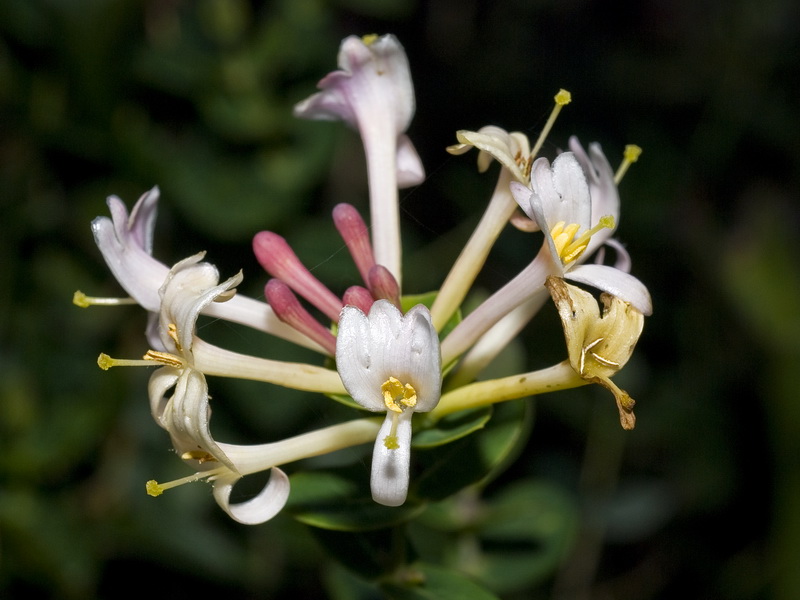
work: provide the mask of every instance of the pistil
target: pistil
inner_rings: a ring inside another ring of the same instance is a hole
[[[617,185],[620,183],[631,164],[636,163],[642,152],[642,148],[636,145],[626,145],[623,155],[623,161],[615,174],[614,181]]]
[[[137,301],[130,297],[124,298],[115,298],[93,297],[88,296],[79,290],[74,292],[73,299],[73,304],[82,308],[87,308],[90,306],[109,306],[130,305],[137,304]]]

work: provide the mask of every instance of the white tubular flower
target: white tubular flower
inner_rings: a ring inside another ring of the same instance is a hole
[[[106,200],[112,217],[96,217],[91,224],[95,241],[105,261],[122,288],[141,306],[151,313],[159,313],[161,304],[159,291],[171,269],[151,255],[159,191],[158,187],[154,187],[137,201],[129,216],[124,203],[117,196],[111,196]],[[238,294],[228,303],[208,303],[203,309],[204,313],[260,330],[303,346],[323,352],[319,345],[280,321],[267,304]],[[108,299],[88,298],[81,294],[81,307],[93,304],[119,304],[125,301]]]
[[[346,306],[341,313],[336,348],[337,369],[346,389],[356,402],[368,410],[388,413],[375,441],[372,465],[371,484],[373,498],[376,502],[389,506],[399,506],[406,500],[409,480],[411,421],[414,412],[426,412],[432,410],[438,402],[441,394],[441,361],[438,337],[426,307],[418,304],[404,315],[389,301],[377,300],[367,315],[354,306]]]
[[[645,286],[635,277],[613,267],[598,264],[586,265],[580,264],[591,244],[598,246],[608,238],[615,228],[619,203],[612,200],[616,193],[611,194],[597,183],[602,177],[593,170],[591,177],[601,199],[599,206],[613,211],[600,217],[593,216],[593,204],[589,186],[583,168],[573,153],[565,152],[557,157],[551,165],[545,158],[536,159],[532,168],[530,188],[515,182],[511,183],[511,190],[518,204],[529,217],[537,222],[544,235],[551,262],[551,274],[587,284],[621,298],[634,306],[645,315],[651,314],[652,306],[649,294]]]
[[[414,92],[407,58],[402,46],[393,35],[360,37],[350,36],[342,42],[338,57],[339,70],[329,74],[319,82],[318,86],[322,91],[295,105],[294,113],[297,117],[328,120],[342,120],[359,131],[364,145],[368,170],[373,238],[376,262],[385,266],[400,282],[400,266],[399,211],[397,204],[397,189],[416,185],[424,181],[424,169],[411,141],[405,134],[415,110]]]
[[[243,476],[235,462],[235,454],[228,455],[214,440],[209,430],[210,410],[208,403],[208,388],[203,374],[191,368],[176,369],[164,366],[151,376],[149,391],[152,411],[157,422],[169,432],[175,450],[182,459],[196,470],[195,474],[181,480],[165,484],[149,481],[146,488],[150,495],[157,496],[167,489],[186,482],[207,479],[213,482],[213,495],[219,506],[233,519],[244,524],[259,524],[271,519],[280,511],[287,501],[290,489],[288,478],[285,473],[276,467],[272,467],[269,482],[259,494],[244,503],[230,504],[230,493],[235,483]],[[166,399],[165,393],[174,385],[174,394]]]

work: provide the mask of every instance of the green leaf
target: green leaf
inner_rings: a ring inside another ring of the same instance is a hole
[[[489,501],[486,515],[478,529],[478,536],[482,552],[476,576],[489,587],[500,594],[536,585],[551,575],[561,562],[574,541],[578,528],[579,510],[573,497],[560,488],[547,483],[531,481],[522,481],[506,488],[495,498]]]
[[[412,460],[419,468],[420,474],[412,479],[411,496],[427,500],[441,500],[470,485],[477,483],[502,467],[528,432],[532,412],[524,399],[495,405],[492,417],[483,428],[453,443],[413,453]]]
[[[366,531],[389,527],[402,523],[414,517],[424,509],[424,505],[418,502],[408,501],[401,507],[388,507],[378,504],[372,499],[369,487],[370,474],[368,468],[361,464],[354,468],[344,468],[331,471],[299,472],[291,476],[291,493],[285,510],[299,521],[317,528],[340,531]]]
[[[457,571],[424,563],[418,563],[403,573],[405,581],[401,582],[395,581],[384,583],[381,587],[388,597],[394,600],[497,600],[496,596]]]
[[[431,448],[453,442],[466,436],[484,427],[492,415],[492,406],[466,410],[448,415],[441,419],[431,429],[424,429],[415,434],[412,441],[412,447],[419,449]],[[424,425],[424,416],[419,422]]]
[[[329,555],[349,569],[368,580],[375,580],[396,571],[397,567],[405,561],[402,551],[408,548],[402,537],[404,533],[402,529],[394,528],[383,528],[379,530],[351,532],[346,532],[321,529],[312,529],[311,533]]]

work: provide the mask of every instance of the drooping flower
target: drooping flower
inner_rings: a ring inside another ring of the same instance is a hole
[[[619,412],[621,425],[625,430],[635,427],[634,400],[611,381],[611,377],[619,371],[628,361],[643,329],[644,316],[640,310],[618,297],[605,293],[600,296],[603,307],[602,314],[596,299],[590,293],[567,283],[561,278],[550,276],[546,284],[556,305],[564,330],[570,364],[577,374],[585,380],[602,385],[614,394]]]
[[[415,100],[408,62],[403,48],[394,35],[360,37],[350,36],[342,42],[338,57],[339,70],[329,74],[317,84],[321,91],[296,105],[294,113],[298,117],[329,120],[342,120],[359,131],[365,149],[369,181],[373,244],[377,263],[383,265],[400,281],[401,254],[397,189],[419,184],[424,178],[424,169],[415,148],[405,133],[415,110]]]
[[[178,456],[197,470],[196,474],[180,481],[207,479],[213,482],[214,496],[220,507],[234,519],[245,524],[261,523],[273,517],[285,505],[289,492],[289,483],[287,475],[275,466],[287,460],[278,460],[274,449],[285,447],[277,443],[264,445],[257,470],[271,469],[270,481],[257,496],[243,503],[230,504],[230,495],[233,485],[243,476],[244,456],[252,457],[246,447],[217,443],[211,433],[208,385],[204,372],[258,379],[320,391],[335,390],[340,386],[336,372],[319,367],[274,361],[234,354],[201,341],[195,331],[198,315],[212,302],[229,301],[242,277],[240,273],[220,284],[217,269],[208,263],[200,262],[203,255],[199,254],[181,261],[171,269],[160,291],[159,331],[162,345],[167,351],[149,351],[145,357],[152,364],[165,364],[152,374],[149,385],[151,411],[156,422],[168,432]],[[294,452],[301,457],[322,453],[321,449],[310,446],[303,449],[293,446]],[[176,484],[160,484],[148,482],[148,493],[156,495]],[[339,447],[350,444],[338,440]]]
[[[269,520],[284,506],[289,493],[289,482],[285,474],[277,468],[273,469],[269,482],[258,496],[242,504],[229,504],[230,492],[233,485],[241,476],[236,466],[214,439],[210,431],[210,414],[208,387],[204,374],[194,366],[193,349],[195,321],[203,307],[221,296],[228,294],[241,279],[240,274],[219,285],[216,269],[207,263],[200,263],[201,256],[195,256],[182,261],[172,269],[160,291],[162,306],[159,329],[163,345],[171,353],[149,352],[146,358],[165,365],[153,373],[148,387],[152,414],[157,423],[169,433],[173,446],[180,457],[198,470],[195,479],[206,478],[214,481],[214,496],[221,508],[237,521],[252,524]],[[148,494],[158,495],[166,488],[154,482],[148,482]],[[169,389],[174,390],[171,396],[167,397]]]
[[[368,410],[387,414],[375,442],[372,462],[371,481],[372,496],[375,501],[388,506],[400,506],[406,499],[409,482],[410,452],[413,413],[431,411],[438,403],[441,392],[441,361],[437,334],[432,324],[428,309],[422,305],[415,306],[404,315],[388,300],[377,300],[367,315],[354,306],[345,306],[340,317],[336,351],[337,368],[346,389],[356,402]]]

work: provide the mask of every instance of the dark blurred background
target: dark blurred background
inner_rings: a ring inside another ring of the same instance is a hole
[[[562,561],[526,587],[502,590],[502,598],[729,599],[800,599],[800,404],[794,379],[800,362],[799,177],[800,6],[790,0],[629,2],[500,0],[278,0],[262,3],[243,0],[3,0],[0,4],[0,564],[0,598],[115,598],[123,590],[158,597],[186,598],[221,593],[229,598],[344,597],[337,570],[304,528],[285,515],[253,529],[230,522],[199,483],[154,500],[144,495],[143,482],[186,474],[149,414],[144,369],[101,371],[94,365],[98,352],[129,357],[142,355],[144,316],[137,308],[83,310],[70,305],[73,291],[112,296],[121,294],[94,245],[88,223],[106,212],[105,197],[116,193],[130,205],[155,183],[162,189],[155,255],[168,264],[203,249],[225,278],[244,268],[244,292],[261,297],[266,277],[250,254],[250,239],[261,228],[281,232],[322,279],[339,292],[353,272],[329,219],[333,204],[347,200],[366,210],[363,156],[356,135],[339,124],[295,121],[290,111],[334,65],[340,39],[351,34],[395,32],[407,50],[417,93],[417,114],[409,132],[429,172],[426,183],[402,194],[407,292],[435,289],[484,208],[496,176],[475,174],[473,154],[454,158],[444,152],[456,130],[494,124],[537,137],[559,87],[573,94],[542,152],[552,157],[574,132],[585,142],[598,140],[615,166],[627,142],[645,150],[623,181],[619,236],[633,255],[633,272],[649,286],[655,306],[634,357],[617,379],[638,400],[636,430],[620,431],[611,399],[604,390],[587,388],[540,398],[529,445],[495,485],[536,477],[570,494],[580,511],[573,545]],[[231,409],[218,423],[246,439],[266,441],[303,423],[310,405],[291,396],[267,403],[260,387],[221,388]],[[511,231],[494,252],[479,284],[491,290],[511,278],[533,255],[528,237]],[[553,314],[523,340],[514,359],[536,367],[564,357]],[[255,334],[236,331],[230,339],[256,354],[270,345]]]

